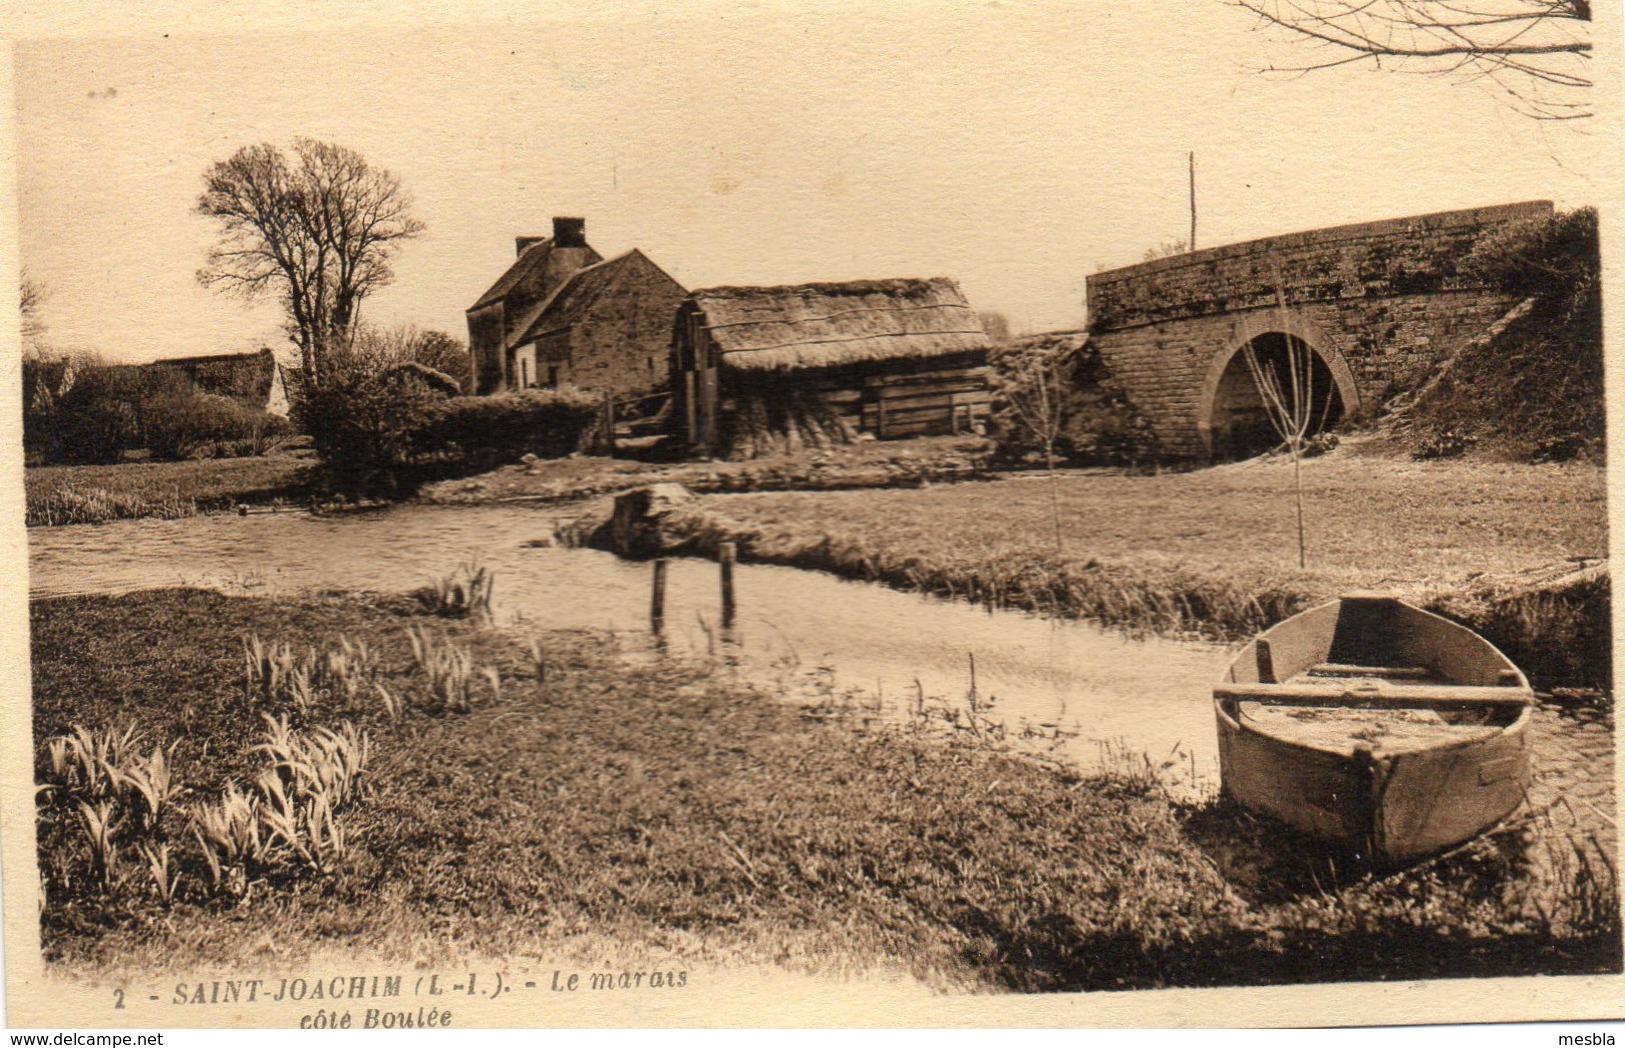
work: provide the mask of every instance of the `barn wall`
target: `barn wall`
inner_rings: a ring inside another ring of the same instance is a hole
[[[817,424],[823,415],[840,421],[850,433],[867,433],[886,439],[966,432],[985,421],[991,404],[985,351],[935,358],[870,362],[844,367],[765,372],[723,368],[719,431],[726,452],[735,458],[778,448],[761,446],[765,435],[749,431],[763,420],[780,433],[789,428],[791,449],[798,442],[784,408],[792,404],[794,420]]]
[[[1361,404],[1374,403],[1421,380],[1435,365],[1502,316],[1514,302],[1509,296],[1477,286],[1461,272],[1461,263],[1483,236],[1510,223],[1551,214],[1550,203],[1532,202],[1313,231],[1199,251],[1095,275],[1086,282],[1092,339],[1136,406],[1148,416],[1164,449],[1195,457],[1208,452],[1204,427],[1214,370],[1245,340],[1266,330],[1285,330],[1302,337],[1352,378]]]

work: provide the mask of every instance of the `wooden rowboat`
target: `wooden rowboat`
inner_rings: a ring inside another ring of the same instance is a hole
[[[1381,863],[1401,863],[1457,845],[1502,820],[1523,801],[1528,787],[1532,691],[1524,674],[1476,632],[1388,596],[1349,596],[1309,609],[1271,628],[1240,650],[1214,691],[1223,789],[1241,804]]]

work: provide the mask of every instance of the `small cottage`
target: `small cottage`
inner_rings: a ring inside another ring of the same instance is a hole
[[[170,358],[133,366],[149,375],[166,374],[181,374],[190,388],[199,393],[230,398],[248,407],[281,417],[287,417],[291,408],[284,368],[278,363],[272,350],[265,347],[257,352]]]
[[[666,385],[672,317],[687,291],[636,248],[606,260],[586,242],[584,218],[555,218],[553,237],[517,237],[517,259],[467,313],[475,394],[569,385],[610,395],[623,402],[658,391]]]
[[[972,431],[980,427],[989,407],[987,355],[989,341],[978,317],[953,281],[938,277],[770,287],[719,287],[692,292],[677,311],[672,358],[672,419],[677,436],[693,454],[744,457],[850,440],[864,432],[881,439]]]

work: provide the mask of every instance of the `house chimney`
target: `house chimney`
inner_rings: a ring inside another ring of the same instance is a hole
[[[555,248],[586,248],[585,233],[585,218],[577,217],[553,217],[553,239]]]
[[[539,243],[545,242],[547,238],[534,236],[519,236],[515,238],[516,248],[516,256],[523,255],[528,248]]]

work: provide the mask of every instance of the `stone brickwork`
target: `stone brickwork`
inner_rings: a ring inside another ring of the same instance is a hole
[[[1419,382],[1461,344],[1498,320],[1514,304],[1508,296],[1475,285],[1461,270],[1461,262],[1486,233],[1510,223],[1552,214],[1550,202],[1537,201],[1311,231],[1197,251],[1097,274],[1086,281],[1092,339],[1134,403],[1150,420],[1166,452],[1195,458],[1211,453],[1214,401],[1223,373],[1237,352],[1258,336],[1276,331],[1302,339],[1326,361],[1347,414]]]
[[[474,386],[472,393],[487,394],[501,390],[505,383],[505,308],[500,300],[467,312],[467,319]]]
[[[613,393],[618,399],[652,393],[667,386],[674,318],[688,291],[637,250],[616,263],[613,279],[600,291],[567,330],[544,337],[537,342],[538,359],[563,364],[568,381],[584,389]]]

